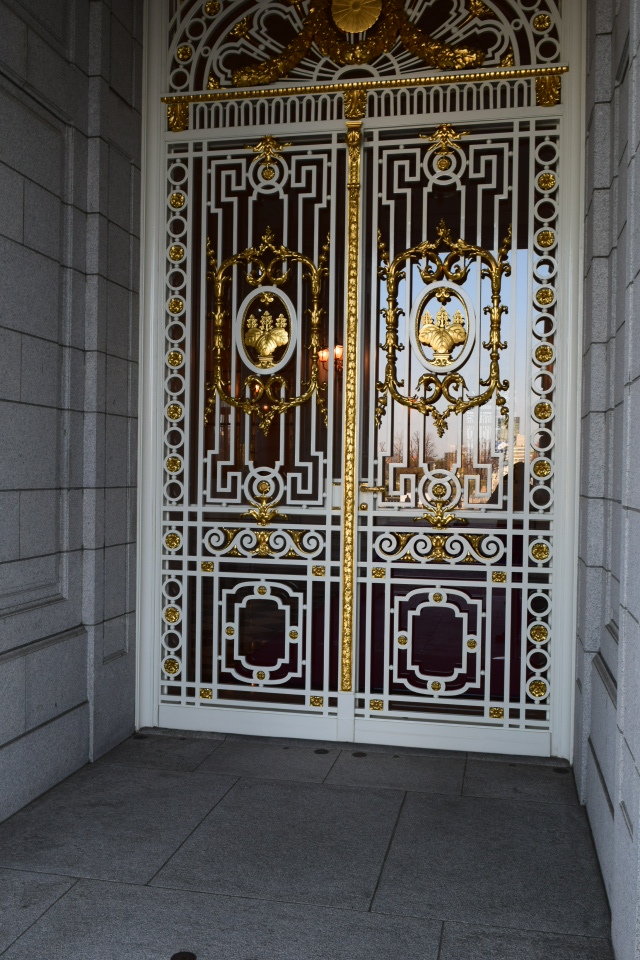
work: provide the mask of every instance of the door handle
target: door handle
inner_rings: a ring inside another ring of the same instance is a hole
[[[370,486],[365,483],[360,483],[359,490],[363,493],[370,493],[374,494],[383,495],[386,491],[386,485],[380,486]]]

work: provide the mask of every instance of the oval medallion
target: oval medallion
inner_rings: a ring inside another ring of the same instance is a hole
[[[474,313],[472,305],[464,291],[447,286],[440,286],[430,290],[416,301],[412,312],[413,320],[410,330],[412,344],[424,366],[436,372],[445,372],[449,369],[461,366],[466,360],[473,346],[474,336]]]
[[[296,334],[295,311],[289,298],[275,287],[262,287],[247,296],[239,311],[239,322],[236,327],[237,347],[248,367],[257,373],[273,373],[284,366],[289,359],[295,345]]]

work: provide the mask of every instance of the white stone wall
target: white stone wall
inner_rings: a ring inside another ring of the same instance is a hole
[[[137,318],[142,0],[0,0],[0,225],[2,374],[0,385],[0,820],[128,734],[134,723],[135,486]]]
[[[583,349],[582,465],[577,658],[576,775],[582,800],[586,803],[612,910],[613,941],[618,960],[640,958],[639,908],[640,672],[640,276],[640,172],[638,152],[640,136],[640,0],[588,0],[586,123],[585,323]]]

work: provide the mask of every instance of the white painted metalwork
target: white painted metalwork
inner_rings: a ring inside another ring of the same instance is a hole
[[[575,308],[567,298],[571,283],[567,251],[575,251],[575,207],[559,198],[568,184],[565,105],[537,107],[535,77],[368,91],[363,157],[358,481],[356,686],[352,695],[339,691],[342,504],[347,168],[342,92],[190,104],[189,129],[162,134],[150,117],[147,145],[163,141],[164,173],[151,161],[146,234],[157,229],[158,192],[162,189],[167,231],[158,260],[145,271],[151,324],[145,342],[143,479],[163,471],[158,499],[143,500],[142,600],[148,631],[141,658],[141,722],[185,728],[339,738],[523,753],[567,753],[567,717],[559,735],[554,711],[570,683],[566,667],[573,575],[572,530],[567,498],[575,489]],[[296,25],[305,5],[221,2],[215,16],[202,13],[204,3],[172,2],[168,53],[192,45],[184,79],[165,60],[166,92],[192,92],[211,71],[228,81],[235,44],[247,50],[272,15]],[[513,50],[516,65],[558,62],[561,27],[555,5],[534,0],[486,5],[493,12],[478,20],[457,0],[439,34],[451,44],[494,30],[487,67]],[[482,395],[491,379],[490,357],[492,286],[480,255],[457,256],[464,278],[431,274],[424,267],[450,252],[440,221],[451,235],[497,259],[501,248],[511,270],[501,278],[500,379],[484,403],[445,415],[458,399]],[[396,296],[399,311],[395,378],[406,405],[385,391],[389,262],[407,250],[444,239],[431,258],[405,258]],[[317,389],[303,402],[271,417],[273,404],[304,395],[313,379],[311,269],[321,270]],[[408,76],[424,67],[397,51],[370,66],[370,77]],[[286,78],[311,83],[340,79],[315,53]],[[419,404],[447,374],[465,377],[425,412]],[[247,329],[273,331],[280,323],[280,343],[257,348]],[[282,272],[259,277],[257,264],[282,249]],[[216,270],[238,255],[221,297],[215,295]],[[544,46],[531,23],[549,11],[553,25]],[[229,42],[229,29],[243,17],[251,17],[248,36]],[[436,130],[451,123],[459,138],[439,149]],[[278,148],[271,161],[254,148],[275,134]],[[220,389],[215,389],[214,343],[220,347]],[[162,32],[162,14],[147,12],[156,37]],[[262,59],[281,50],[274,38],[262,48]],[[413,8],[416,21],[433,5],[425,0]],[[161,271],[165,294],[155,302]],[[160,384],[148,367],[164,368]],[[163,308],[163,343],[157,321]]]

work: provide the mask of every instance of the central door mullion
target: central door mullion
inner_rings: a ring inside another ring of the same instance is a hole
[[[348,200],[347,221],[347,236],[346,325],[344,371],[345,391],[343,486],[343,549],[340,666],[340,690],[338,719],[353,722],[354,656],[354,639],[356,627],[355,591],[357,580],[357,553],[356,544],[358,499],[357,495],[358,413],[359,386],[358,381],[358,328],[362,202],[361,193],[362,129],[367,97],[366,90],[355,89],[344,93],[344,105],[348,162],[347,183]]]

